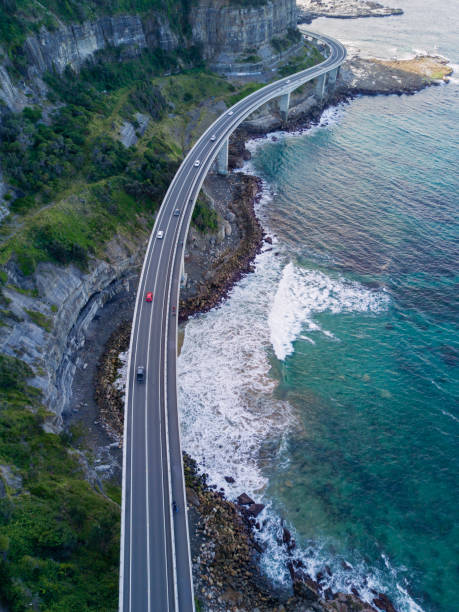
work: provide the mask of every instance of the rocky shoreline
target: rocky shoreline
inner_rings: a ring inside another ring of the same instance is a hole
[[[253,262],[256,256],[261,250],[263,242],[266,238],[260,223],[255,214],[254,206],[261,196],[261,185],[259,180],[255,177],[242,174],[228,176],[228,180],[233,196],[229,203],[229,210],[236,224],[240,237],[239,243],[231,246],[209,262],[210,266],[196,294],[180,300],[179,313],[179,321],[184,322],[192,315],[206,312],[218,305],[228,294],[232,287],[246,274],[254,271]],[[187,254],[185,254],[185,265],[187,265]]]
[[[403,10],[399,8],[390,8],[372,0],[298,0],[297,3],[299,12],[298,19],[298,24],[310,24],[312,20],[320,17],[324,17],[344,19],[351,19],[371,17],[385,17],[403,14]]]
[[[359,599],[358,593],[335,593],[323,587],[326,577],[332,576],[329,566],[315,580],[305,572],[302,561],[294,556],[295,542],[287,528],[283,527],[278,539],[278,545],[283,548],[289,560],[287,564],[291,579],[291,588],[275,589],[261,572],[259,562],[263,549],[255,535],[263,526],[258,518],[264,507],[243,493],[234,502],[226,499],[223,489],[218,490],[207,484],[207,475],[199,473],[195,462],[184,452],[184,465],[189,516],[192,529],[191,547],[195,593],[203,608],[215,612],[240,611],[247,610],[263,612],[395,612],[392,602],[384,594],[373,591],[373,606]],[[226,476],[227,482],[234,482],[231,476]]]

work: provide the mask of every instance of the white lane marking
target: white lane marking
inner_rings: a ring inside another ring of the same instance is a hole
[[[148,599],[149,611],[151,608],[151,598],[152,594],[150,586],[150,576],[151,572],[149,547],[150,541],[149,518],[150,514],[149,505],[149,463],[148,426],[148,421],[147,417],[148,409],[147,391],[145,405],[145,432],[146,442],[145,451],[146,473],[146,483],[147,543],[148,557],[147,561],[148,571]],[[167,571],[167,557],[168,559],[165,516],[166,517],[163,475],[164,467],[163,468],[162,449],[163,445],[161,431],[162,414],[161,407],[161,387],[159,384],[158,391],[158,404],[160,421],[159,442],[161,469],[161,498],[163,509],[162,515],[164,550],[164,556],[166,560],[166,569]],[[150,316],[148,341],[147,352],[147,375],[149,370],[150,348],[153,316],[156,310],[154,307],[158,300],[157,296],[158,279],[161,259],[168,256],[163,254],[169,241],[161,241],[155,271],[155,279],[153,287],[154,293],[154,302],[151,309]],[[166,458],[168,471],[169,493],[169,497],[171,496],[169,456],[167,449]],[[161,219],[157,219],[158,226],[160,226],[164,217],[167,213],[168,206],[165,206],[161,215]],[[166,236],[173,218],[173,215],[169,215],[165,232]],[[160,320],[164,321],[164,299],[160,302],[161,308],[161,315]],[[159,371],[157,380],[161,380],[161,359],[158,359],[158,365]],[[163,334],[161,332],[160,337],[160,355],[162,351]],[[169,609],[169,588],[166,588],[166,593]],[[183,189],[182,184],[177,195],[179,197]],[[169,583],[170,577],[166,571],[166,579]],[[176,590],[175,579],[175,571],[174,574],[174,591]],[[153,260],[153,252],[151,252],[150,259]],[[173,538],[174,533],[172,527],[171,536]],[[175,567],[175,559],[173,559],[173,567]],[[174,555],[174,546],[171,551]],[[167,443],[167,432],[166,434],[166,445]],[[170,200],[174,202],[177,200]],[[147,383],[147,390],[149,386]]]
[[[154,247],[153,243],[151,238],[147,248],[147,255],[151,248],[150,256],[147,263],[145,276],[143,276],[144,268],[142,271],[141,282],[139,282],[136,303],[140,296],[141,301],[140,310],[137,317],[133,331],[137,328],[134,357],[134,370],[131,377],[131,370],[128,368],[129,377],[133,385],[132,402],[129,408],[131,415],[131,464],[130,468],[131,476],[130,501],[130,553],[129,559],[130,569],[129,591],[130,597],[130,611],[132,607],[132,556],[133,512],[133,468],[134,442],[134,401],[136,388],[135,385],[135,367],[137,364],[137,355],[139,331],[144,306],[143,299],[143,295],[145,291],[146,282],[145,281],[148,276],[152,261],[152,254]]]
[[[139,317],[135,317],[130,340],[130,347],[128,358],[125,406],[123,441],[123,476],[122,499],[121,543],[120,548],[120,558],[122,559],[120,571],[120,579],[119,602],[120,612],[123,612],[124,604],[125,548],[125,525],[126,503],[126,487],[127,447],[127,442],[128,422],[131,418],[131,441],[134,429],[133,424],[133,410],[130,403],[130,387],[133,382],[131,375],[131,361],[134,354],[134,364],[137,351],[137,346],[138,334],[135,334],[135,330],[138,325],[142,310],[141,305]],[[131,485],[130,490],[130,516],[129,539],[130,543],[129,554],[129,609],[131,609],[132,603],[132,565],[131,561],[132,549],[132,500],[133,446],[131,442],[130,454],[131,461],[130,466],[130,471],[131,475],[130,480]],[[138,312],[139,299],[142,294],[140,290],[142,278],[145,268],[149,267],[150,263],[145,257],[136,298],[135,316]],[[151,234],[146,252],[148,254],[153,238]],[[136,350],[132,351],[134,335]],[[135,387],[133,383],[132,400],[135,394]]]
[[[184,214],[182,214],[176,227],[173,236],[171,247],[168,254],[166,265],[167,274],[166,289],[164,295],[167,298],[166,303],[166,318],[162,317],[161,334],[161,344],[160,349],[161,353],[164,357],[164,368],[163,377],[161,377],[161,359],[159,363],[159,380],[162,380],[164,388],[164,419],[166,442],[166,457],[168,473],[169,491],[169,510],[173,502],[172,489],[172,480],[170,463],[169,440],[168,415],[167,384],[166,380],[167,376],[168,334],[169,321],[171,272],[173,268],[174,259],[180,233],[183,222]],[[176,610],[178,610],[177,565],[176,560],[175,537],[174,519],[173,514],[169,511],[170,523],[171,543],[173,570],[173,581],[174,595]],[[186,181],[182,181],[176,197],[172,202],[174,209],[186,186]],[[186,202],[183,210],[186,211],[189,202]],[[192,171],[192,167],[190,167],[188,172]]]
[[[133,460],[134,446],[133,442],[134,434],[134,420],[133,415],[134,411],[135,383],[135,368],[131,377],[131,359],[134,358],[134,367],[137,362],[137,352],[139,333],[138,334],[144,306],[143,299],[147,280],[153,259],[154,246],[153,241],[156,234],[154,229],[150,236],[148,244],[137,291],[134,324],[131,335],[130,346],[131,350],[128,357],[128,378],[126,388],[125,417],[125,432],[123,454],[123,473],[126,474],[125,457],[127,452],[126,448],[127,442],[127,415],[131,420],[131,445],[130,452],[131,458],[130,471],[131,475],[130,480],[131,484],[130,495],[130,510],[129,533],[130,538],[129,563],[129,608],[131,611],[132,605],[132,535],[133,531],[132,527],[133,515],[133,492],[132,488],[133,476]],[[119,604],[122,612],[124,604],[124,583],[120,591],[120,599]],[[122,534],[121,553],[124,555],[124,550],[125,526],[123,521],[122,526]],[[124,478],[123,484],[124,502],[122,510],[125,514],[126,478]],[[163,216],[159,210],[155,223],[155,227],[161,223],[160,218]],[[132,393],[131,404],[129,404],[129,390],[132,381]],[[120,576],[124,580],[124,556]],[[132,352],[132,342],[134,335],[136,339],[135,344],[135,350]],[[140,301],[140,311],[139,308],[139,299]]]
[[[154,277],[154,282],[152,288],[154,292],[154,300],[150,310],[147,352],[146,375],[146,390],[144,407],[145,411],[145,454],[146,502],[147,534],[147,570],[148,576],[147,580],[148,598],[148,611],[151,612],[151,599],[153,594],[151,590],[151,565],[150,542],[150,511],[149,496],[150,490],[149,463],[150,446],[148,443],[148,419],[149,415],[148,396],[150,385],[150,381],[148,376],[150,360],[150,348],[152,337],[152,327],[155,311],[155,305],[158,300],[157,296],[158,280],[160,266],[160,262],[168,240],[160,242],[159,253],[157,260]],[[160,466],[161,498],[163,509],[163,540],[164,556],[167,560],[168,555],[167,550],[167,542],[165,524],[165,515],[164,494],[162,446],[161,423],[161,397],[160,388],[158,388],[158,398],[159,420],[160,425],[159,434],[159,448]],[[167,205],[164,209],[160,210],[155,225],[161,226],[163,219],[166,214]],[[166,237],[172,219],[169,217],[165,232]],[[169,607],[169,589],[166,589],[167,603],[167,607]],[[169,580],[166,560],[166,580]],[[153,261],[153,250],[150,254],[150,260]],[[146,279],[150,270],[150,265],[146,277]],[[163,309],[160,314],[163,316]],[[159,368],[161,363],[159,359]],[[156,236],[155,230],[153,233]]]
[[[188,232],[191,221],[194,202],[198,194],[202,184],[212,163],[209,158],[208,154],[200,172],[194,176],[190,174],[193,170],[190,166],[186,179],[191,178],[191,184],[187,191],[187,199],[184,212],[175,231],[174,237],[175,241],[174,248],[170,250],[168,264],[168,269],[172,260],[172,275],[169,275],[169,281],[166,292],[168,299],[168,303],[167,312],[169,312],[170,301],[172,290],[172,283],[174,276],[174,269],[177,258],[177,247],[184,222],[187,220],[187,224],[185,236]],[[188,525],[187,519],[185,486],[183,472],[181,477],[182,487],[182,496],[184,508],[185,526],[188,554],[188,559],[190,559],[190,547]],[[177,571],[176,566],[175,539],[175,532],[172,517],[171,518],[171,536],[174,541],[174,591],[178,607]],[[164,378],[166,407],[165,414],[167,430],[168,430],[168,418],[169,414],[167,402],[167,357],[169,349],[168,342],[166,344]],[[193,584],[190,564],[188,561],[188,577],[190,588],[190,596],[193,612],[195,608],[194,601]],[[178,441],[180,456],[180,464],[182,470],[181,442],[180,435],[180,427],[178,421],[178,413],[176,404],[175,411],[178,428]],[[185,210],[189,207],[190,195],[193,191],[197,193],[193,197],[193,205],[190,211]],[[166,322],[167,328],[164,338],[168,338],[169,318],[167,317]],[[166,443],[169,449],[169,441],[167,433]],[[170,458],[168,455],[169,473],[170,476]],[[174,347],[174,358],[176,358],[176,344]],[[184,179],[182,182],[182,187],[188,182]],[[175,376],[175,384],[177,388],[177,379]],[[175,327],[177,327],[177,318],[175,322]],[[197,190],[196,188],[197,183],[199,185]]]

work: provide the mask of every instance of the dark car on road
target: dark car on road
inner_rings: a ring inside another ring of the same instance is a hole
[[[139,366],[137,367],[136,378],[138,383],[140,383],[144,382],[145,378],[145,367],[143,366]]]

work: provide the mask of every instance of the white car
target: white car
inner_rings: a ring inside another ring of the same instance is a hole
[[[199,159],[194,162],[194,167],[199,167],[200,163],[200,160]]]
[[[232,111],[229,111],[228,115],[231,116],[235,113],[231,110]]]
[[[157,237],[158,239],[162,239],[164,235],[164,231],[161,230],[157,232]]]
[[[210,140],[213,142],[216,140],[216,136],[215,134],[211,136]]]
[[[289,84],[290,83],[290,79],[287,79],[286,83]]]

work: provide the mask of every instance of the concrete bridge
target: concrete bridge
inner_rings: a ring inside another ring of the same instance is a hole
[[[217,170],[224,175],[227,171],[229,137],[243,120],[268,101],[278,97],[282,118],[287,119],[291,92],[308,81],[316,79],[316,96],[321,100],[327,86],[333,87],[346,52],[343,46],[333,39],[322,36],[321,40],[328,50],[328,58],[318,65],[270,84],[243,99],[219,117],[201,137],[184,160],[170,185],[158,214],[148,245],[140,278],[133,321],[128,364],[124,429],[119,609],[123,612],[190,612],[195,610],[192,579],[185,490],[177,402],[176,360],[177,354],[177,317],[181,274],[186,240],[194,206],[205,178],[217,158]],[[153,292],[152,301],[146,301],[146,292]],[[314,33],[307,33],[310,37],[320,39]]]
[[[296,89],[311,80],[315,80],[314,95],[319,104],[323,101],[326,95],[331,93],[334,89],[339,75],[340,66],[345,59],[346,53],[343,46],[335,40],[334,42],[341,46],[344,51],[343,57],[341,61],[336,67],[323,70],[325,65],[333,55],[334,51],[330,44],[332,39],[325,37],[320,37],[309,32],[305,35],[310,39],[322,40],[324,51],[328,56],[326,61],[318,65],[286,78],[281,81],[276,81],[276,84],[283,82],[285,93],[272,95],[264,102],[260,104],[250,112],[253,112],[267,102],[277,98],[282,121],[285,125],[288,120],[291,93]],[[216,162],[218,174],[225,175],[228,171],[228,159],[229,137],[224,140],[224,142],[218,154]],[[235,130],[248,116],[244,116],[236,125]],[[319,74],[315,69],[320,69]]]

